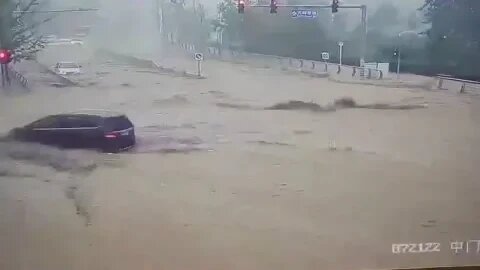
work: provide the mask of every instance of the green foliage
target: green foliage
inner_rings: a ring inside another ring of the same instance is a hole
[[[41,21],[37,21],[31,13],[14,13],[14,11],[29,11],[34,12],[40,6],[38,0],[31,0],[27,3],[23,3],[19,1],[8,0],[0,1],[0,43],[2,47],[12,50],[14,53],[14,60],[19,61],[30,56],[42,48],[44,44],[40,38],[36,35],[36,29],[40,24],[49,20],[48,18]]]
[[[36,31],[39,25],[50,20],[49,18],[41,20],[37,20],[33,14],[35,13],[25,13],[26,11],[33,12],[38,9],[41,5],[38,0],[21,1],[17,0],[0,0],[0,46],[13,51],[14,55],[14,61],[18,62],[23,59],[31,57],[38,51],[44,47],[44,43],[41,38],[37,35]],[[24,13],[16,13],[13,11],[21,11]]]
[[[369,27],[374,28],[387,28],[398,24],[399,22],[399,12],[396,6],[395,6],[390,2],[384,2],[375,12],[369,19]]]
[[[402,70],[426,74],[447,73],[454,75],[480,79],[480,32],[477,28],[480,24],[480,0],[425,0],[425,4],[418,9],[423,12],[425,26],[430,28],[423,36],[405,35],[400,39],[397,34],[406,30],[416,31],[422,28],[422,19],[413,11],[402,23],[399,9],[389,1],[384,1],[368,19],[369,25],[367,52],[367,60],[396,63],[393,50],[402,47]],[[279,9],[278,15],[268,14],[268,9],[247,8],[245,14],[238,14],[235,0],[224,0],[217,6],[219,17],[210,24],[214,30],[224,30],[224,46],[240,45],[246,51],[311,59],[320,59],[320,51],[330,51],[331,61],[336,61],[338,49],[336,44],[340,40],[344,41],[344,63],[358,64],[362,34],[360,25],[352,31],[347,31],[344,14],[342,11],[336,14],[332,23],[330,11],[319,11],[318,20],[292,19],[288,8]],[[307,3],[307,0],[289,0],[289,4]],[[270,1],[259,1],[264,4]]]
[[[217,5],[218,18],[212,22],[212,27],[213,25],[215,31],[219,31],[223,32],[224,41],[229,44],[233,44],[238,43],[238,41],[242,39],[241,32],[242,27],[243,23],[242,19],[244,15],[238,14],[236,2],[233,0],[224,0]]]
[[[480,1],[464,0],[448,1],[450,0],[426,0],[424,6],[420,9],[424,12],[426,19],[426,23],[431,24],[431,28],[427,31],[430,41],[428,47],[430,61],[433,67],[453,74],[457,74],[467,77],[480,77],[478,71],[480,68],[480,31],[477,29],[480,24]]]
[[[206,19],[206,11],[203,5],[199,4],[193,10],[193,7],[186,7],[180,0],[176,5],[172,3],[165,6],[164,14],[165,32],[168,33],[173,33],[177,41],[181,43],[185,43],[194,44],[200,51],[206,48],[209,35],[211,28],[210,24]]]

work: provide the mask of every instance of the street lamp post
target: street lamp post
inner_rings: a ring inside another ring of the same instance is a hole
[[[401,45],[399,44],[397,52],[397,79],[399,79],[400,68],[401,56],[400,57],[401,53],[400,47]]]

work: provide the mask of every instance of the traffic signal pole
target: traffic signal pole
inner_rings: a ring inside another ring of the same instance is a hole
[[[362,38],[360,50],[360,66],[363,66],[365,64],[365,60],[367,44],[367,5],[340,5],[336,8],[341,9],[361,9],[361,22]],[[282,4],[278,4],[277,7],[301,8],[324,9],[332,9],[332,5],[298,5]],[[270,8],[272,5],[252,5],[249,7],[258,8]]]

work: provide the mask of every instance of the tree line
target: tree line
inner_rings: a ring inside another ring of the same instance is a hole
[[[44,42],[41,35],[38,32],[38,27],[43,24],[51,20],[51,18],[42,16],[36,16],[35,11],[41,9],[46,2],[40,2],[37,0],[26,0],[22,1],[18,0],[0,0],[0,48],[10,50],[13,54],[13,61],[17,62],[26,59],[35,57],[35,54],[44,47]]]
[[[468,0],[425,0],[424,4],[418,8],[418,12],[412,12],[405,22],[400,20],[399,10],[390,2],[385,2],[369,17],[367,38],[368,42],[366,59],[372,62],[390,62],[393,70],[396,66],[396,58],[395,51],[400,50],[403,72],[431,75],[442,73],[469,79],[480,80],[480,30],[477,29],[480,24],[480,1]],[[290,9],[279,9],[277,15],[271,16],[268,9],[251,9],[243,14],[238,14],[235,0],[223,0],[218,6],[219,18],[212,22],[213,29],[223,32],[223,46],[252,52],[315,60],[320,60],[322,51],[330,51],[331,61],[338,61],[338,41],[344,41],[344,54],[343,63],[348,64],[359,65],[360,45],[362,34],[360,25],[349,30],[347,26],[347,15],[341,11],[332,17],[330,10],[318,10],[318,19],[292,19]],[[288,4],[305,4],[305,0],[289,0]]]
[[[163,28],[173,42],[196,44],[197,48],[204,49],[208,46],[218,46],[258,53],[316,60],[320,60],[322,51],[330,51],[331,61],[338,61],[338,41],[344,41],[343,64],[359,65],[362,34],[360,24],[354,27],[348,25],[350,13],[341,10],[332,17],[331,11],[327,9],[319,10],[316,19],[293,19],[289,8],[278,9],[278,14],[272,15],[267,8],[250,8],[243,14],[238,14],[236,0],[222,0],[217,7],[218,18],[208,20],[203,6],[198,3],[195,7],[186,4],[184,0],[172,0],[164,6]],[[401,50],[402,71],[428,75],[443,73],[470,79],[480,80],[480,32],[477,28],[480,24],[480,1],[472,0],[425,0],[424,4],[408,16],[407,20],[401,18],[398,8],[390,2],[385,2],[371,14],[369,14],[366,59],[371,62],[390,62],[393,70],[396,64],[395,50]],[[41,9],[48,0],[0,0],[0,47],[13,50],[16,62],[31,57],[44,46],[43,40],[38,31],[40,25],[52,19],[35,13],[25,13],[13,11],[33,11]],[[308,4],[308,0],[285,0],[290,4]],[[215,31],[222,34],[222,44],[210,34]],[[260,4],[269,4],[269,0],[260,0]],[[330,0],[323,0],[323,4],[329,4]],[[320,2],[311,0],[311,4]]]

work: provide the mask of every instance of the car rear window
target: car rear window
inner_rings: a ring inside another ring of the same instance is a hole
[[[124,130],[133,127],[133,125],[129,119],[127,117],[123,116],[120,116],[116,117],[110,117],[105,119],[105,127],[106,131],[115,131]]]
[[[58,123],[58,127],[61,128],[93,128],[98,127],[97,123],[93,117],[83,116],[66,116],[59,119]]]

